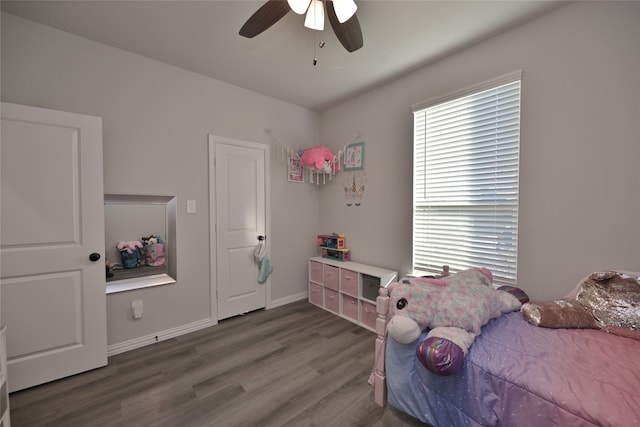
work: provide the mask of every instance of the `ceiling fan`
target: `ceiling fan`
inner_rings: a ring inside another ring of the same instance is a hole
[[[353,52],[363,47],[363,40],[360,25],[355,13],[357,6],[353,0],[269,0],[256,11],[245,23],[239,31],[240,35],[251,39],[269,28],[281,19],[291,10],[301,15],[306,12],[305,27],[322,31],[324,26],[325,5],[329,21],[337,38],[348,52]]]

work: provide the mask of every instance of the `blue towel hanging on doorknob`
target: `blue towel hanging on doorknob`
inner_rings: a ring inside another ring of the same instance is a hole
[[[273,269],[273,267],[270,261],[268,254],[265,254],[265,255],[259,264],[259,268],[258,283],[262,284],[263,283],[267,280],[268,276],[272,273]]]
[[[273,267],[268,256],[264,239],[261,239],[258,244],[255,251],[254,256],[255,259],[258,264],[259,271],[258,278],[258,283],[263,284],[272,272],[273,271]]]

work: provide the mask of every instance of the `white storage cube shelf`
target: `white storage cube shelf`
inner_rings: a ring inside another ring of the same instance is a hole
[[[309,302],[372,331],[376,331],[376,300],[379,288],[387,286],[397,278],[397,272],[372,266],[349,261],[343,262],[331,259],[319,257],[309,258]]]

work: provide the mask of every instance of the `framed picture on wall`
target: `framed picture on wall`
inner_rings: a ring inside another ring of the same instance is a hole
[[[304,183],[304,176],[302,164],[300,163],[300,159],[290,157],[288,163],[288,181],[293,182]]]
[[[364,142],[360,142],[347,145],[344,156],[344,170],[349,171],[364,170],[364,153],[365,155],[364,146]]]

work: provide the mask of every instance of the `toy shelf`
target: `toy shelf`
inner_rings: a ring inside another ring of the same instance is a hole
[[[309,302],[372,331],[376,331],[376,300],[380,287],[385,287],[397,278],[397,272],[372,266],[349,261],[341,261],[320,257],[315,257],[309,259]]]

